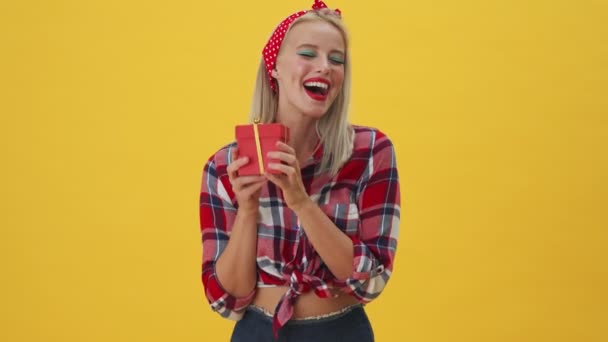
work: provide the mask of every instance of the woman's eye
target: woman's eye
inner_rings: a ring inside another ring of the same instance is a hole
[[[341,57],[331,57],[329,58],[332,63],[337,64],[341,64],[339,65],[345,64],[344,58],[343,60]]]
[[[299,51],[298,54],[299,55],[307,57],[314,57],[317,55],[312,51]]]

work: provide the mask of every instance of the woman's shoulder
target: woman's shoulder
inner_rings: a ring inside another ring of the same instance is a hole
[[[357,149],[368,147],[366,148],[373,148],[377,146],[387,144],[392,145],[391,141],[385,133],[379,129],[374,127],[358,125],[350,125],[353,129],[354,133],[354,148]]]
[[[236,146],[236,142],[232,142],[223,146],[210,156],[207,161],[205,168],[206,169],[211,166],[219,173],[221,172],[225,172],[226,167],[229,165],[232,158],[232,154]]]

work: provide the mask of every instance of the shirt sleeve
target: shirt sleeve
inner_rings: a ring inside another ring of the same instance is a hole
[[[358,197],[359,219],[359,234],[351,237],[354,247],[354,272],[351,277],[335,283],[341,290],[352,295],[364,304],[374,299],[382,292],[391,276],[399,231],[400,215],[400,190],[394,148],[390,140],[380,132],[376,131],[371,155],[365,172],[360,181]]]
[[[245,297],[236,297],[227,292],[219,281],[215,267],[217,260],[222,253],[229,239],[229,228],[233,225],[236,214],[236,209],[231,199],[233,195],[231,189],[222,182],[228,178],[220,179],[214,160],[210,159],[204,167],[200,197],[200,226],[203,250],[202,257],[202,281],[206,297],[212,309],[217,312],[223,317],[234,320],[241,319],[247,306],[252,302],[255,293],[255,289]]]

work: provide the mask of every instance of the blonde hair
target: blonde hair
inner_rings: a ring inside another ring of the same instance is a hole
[[[339,30],[343,37],[345,46],[344,78],[342,88],[326,113],[317,123],[317,129],[324,152],[321,161],[320,170],[323,172],[328,171],[331,175],[335,175],[352,154],[354,134],[353,129],[348,121],[348,111],[351,87],[350,62],[348,50],[348,39],[347,32],[341,20],[333,10],[323,9],[309,12],[294,21],[285,35],[298,23],[317,20],[327,22]],[[263,123],[273,123],[276,119],[278,100],[278,94],[271,89],[264,61],[262,58],[258,70],[251,107],[250,116],[251,123],[257,118]]]

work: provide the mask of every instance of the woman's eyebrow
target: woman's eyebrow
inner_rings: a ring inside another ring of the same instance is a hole
[[[302,44],[298,46],[297,47],[297,48],[308,47],[317,49],[318,47],[317,45],[305,43],[306,44]]]

